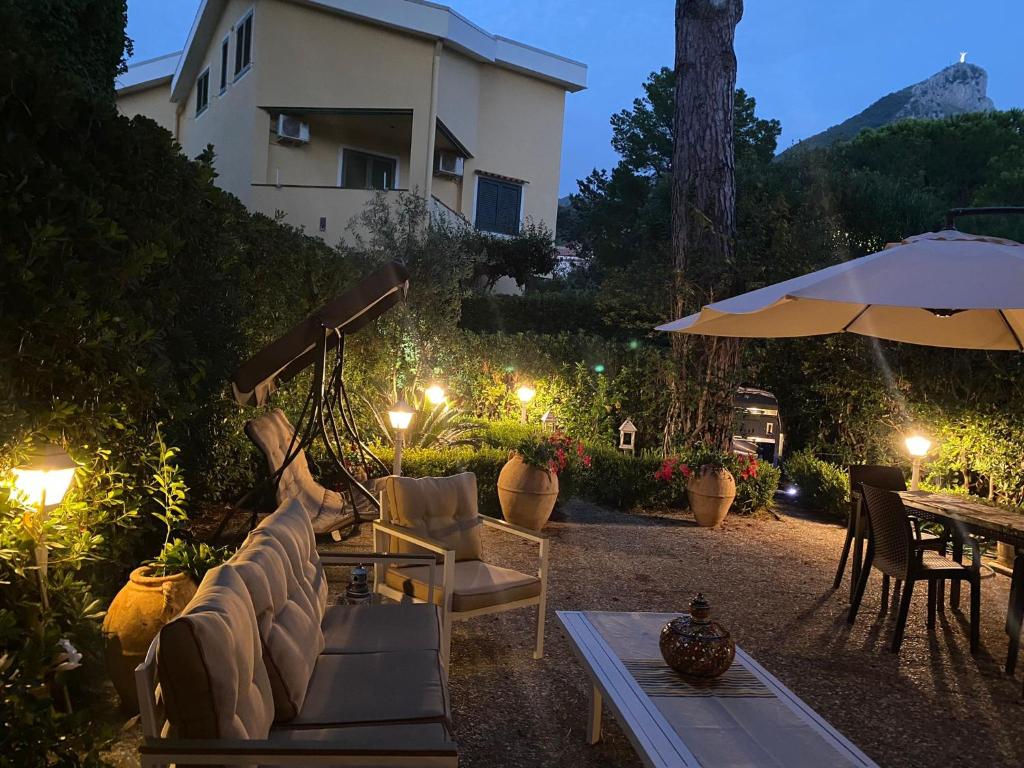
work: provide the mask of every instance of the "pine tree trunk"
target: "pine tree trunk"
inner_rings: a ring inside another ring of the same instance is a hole
[[[674,316],[683,317],[715,299],[716,279],[733,267],[736,235],[733,124],[737,64],[733,46],[736,27],[743,13],[743,0],[676,0],[676,76],[672,192],[672,250],[674,270]],[[665,430],[665,450],[675,442],[703,440],[726,449],[731,437],[734,416],[732,402],[740,349],[738,340],[673,334],[672,344],[676,373]]]

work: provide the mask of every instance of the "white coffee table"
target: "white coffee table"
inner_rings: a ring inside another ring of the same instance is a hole
[[[667,665],[660,669],[658,639],[662,625],[679,614],[557,611],[557,615],[592,682],[590,711],[587,720],[587,739],[592,745],[600,739],[602,702],[607,701],[645,765],[661,768],[762,768],[772,766],[791,768],[822,768],[877,765],[737,646],[735,664],[728,677],[734,683],[698,690],[677,683]]]

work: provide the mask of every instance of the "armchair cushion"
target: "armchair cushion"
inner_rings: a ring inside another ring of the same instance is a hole
[[[392,522],[408,529],[416,534],[442,542],[454,551],[457,561],[478,560],[483,556],[477,500],[477,485],[475,475],[469,472],[447,477],[412,478],[391,476],[384,480],[385,498]],[[423,552],[421,548],[396,538],[392,550],[396,552]]]
[[[298,583],[284,552],[272,537],[260,536],[249,540],[228,563],[241,577],[251,596],[262,646],[262,656],[267,670],[273,696],[276,721],[288,721],[295,717],[302,705],[316,657],[324,648],[324,638],[320,628],[319,612],[314,610]]]
[[[274,715],[271,687],[263,660],[255,613],[244,583],[236,571],[226,565],[210,570],[181,615],[160,629],[157,656],[157,669],[165,701],[167,719],[181,738],[260,739],[267,737]]]
[[[321,616],[326,608],[328,599],[328,585],[320,558],[317,553],[312,525],[302,506],[294,500],[281,504],[275,512],[264,518],[250,535],[251,537],[260,533],[272,536],[278,540],[288,554],[293,570],[300,583],[306,589]]]
[[[456,613],[501,605],[538,596],[541,592],[541,582],[539,578],[510,569],[486,563],[479,560],[468,560],[455,563],[452,610]],[[392,568],[387,571],[386,583],[391,587],[420,600],[426,600],[429,581],[429,566],[413,566],[401,568]],[[435,601],[440,602],[442,598],[441,591],[435,587]]]
[[[303,706],[297,717],[288,723],[289,727],[326,727],[350,724],[435,722],[448,723],[450,719],[449,702],[439,655],[436,651],[407,651],[388,653],[348,654],[324,654],[318,658]]]
[[[322,629],[325,640],[324,653],[337,653],[356,654],[414,650],[440,651],[442,630],[440,609],[435,605],[403,603],[374,606],[358,606],[342,605],[329,607],[324,615]],[[435,583],[435,592],[440,592],[440,586]]]

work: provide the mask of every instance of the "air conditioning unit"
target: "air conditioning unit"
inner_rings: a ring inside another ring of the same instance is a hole
[[[277,120],[277,128],[276,130],[278,143],[303,144],[309,143],[310,138],[309,127],[308,123],[302,121],[296,117],[284,114],[279,114]]]
[[[464,158],[453,151],[438,150],[435,155],[435,163],[434,170],[436,174],[450,176],[459,177],[463,176],[464,164]]]

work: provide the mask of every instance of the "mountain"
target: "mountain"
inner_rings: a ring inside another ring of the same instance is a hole
[[[924,80],[883,97],[863,111],[841,123],[795,144],[782,154],[830,146],[837,142],[851,139],[864,129],[881,127],[904,119],[936,119],[961,114],[994,110],[994,103],[987,95],[987,73],[982,67],[968,63],[956,63]]]

